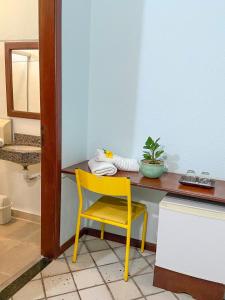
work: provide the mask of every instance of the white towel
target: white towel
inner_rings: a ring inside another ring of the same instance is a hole
[[[113,154],[112,158],[110,158],[106,157],[104,150],[100,149],[97,149],[96,156],[96,161],[103,162],[109,162],[113,164],[117,169],[125,171],[131,171],[138,172],[139,170],[139,165],[137,160],[136,159],[124,158],[117,155]]]
[[[0,139],[0,147],[3,147],[4,145],[4,141],[1,137]]]
[[[96,175],[101,176],[106,175],[111,176],[117,173],[117,169],[112,163],[108,162],[98,162],[94,159],[96,158],[92,158],[92,159],[88,161],[89,168],[90,168],[92,173]]]

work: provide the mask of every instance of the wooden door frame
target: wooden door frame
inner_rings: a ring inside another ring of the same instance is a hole
[[[62,100],[61,55],[61,30],[62,0],[39,0],[39,29],[40,85],[41,117],[42,154],[41,163],[41,254],[46,257],[55,258],[60,254],[60,216],[61,194],[61,119],[62,111],[61,104]]]

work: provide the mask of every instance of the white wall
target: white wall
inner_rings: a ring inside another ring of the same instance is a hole
[[[90,0],[63,0],[62,3],[62,166],[64,167],[86,159],[87,139],[87,124],[88,120],[87,116],[88,106],[89,66],[89,39],[90,17]],[[75,185],[73,177],[63,177],[62,183],[61,218],[61,228],[60,243],[62,244],[70,238],[74,233],[76,220],[77,206],[77,202],[75,190]]]
[[[5,61],[4,44],[6,41],[21,40],[38,40],[38,0],[22,0],[18,1],[14,0],[0,0],[0,118],[7,118],[7,112],[5,78]],[[40,215],[40,207],[41,203],[40,196],[40,179],[28,184],[23,177],[22,166],[11,162],[0,160],[0,194],[4,194],[8,195],[13,203],[13,208],[23,211],[35,214]],[[13,118],[13,128],[14,132],[35,135],[40,135],[40,121],[36,120],[17,118]],[[40,172],[40,164],[29,167],[31,172]]]
[[[148,135],[155,137],[160,136],[168,156],[167,163],[170,171],[177,172],[184,172],[191,167],[199,172],[205,170],[210,172],[213,177],[225,179],[225,161],[224,157],[225,149],[225,144],[221,134],[225,129],[224,114],[225,107],[224,62],[225,39],[224,41],[225,5],[223,0],[209,1],[181,1],[175,0],[169,1],[161,0],[157,1],[147,0],[101,1],[93,0],[91,1],[89,89],[87,149],[88,157],[93,155],[97,147],[109,148],[121,155],[141,158],[143,145]],[[139,199],[147,204],[150,214],[147,241],[156,242],[158,204],[164,193],[135,188],[133,192],[134,199]],[[133,237],[140,238],[141,222],[135,224],[133,231]],[[108,226],[107,230],[115,231]]]
[[[24,178],[25,174],[21,165],[8,161],[0,160],[0,194],[7,195],[12,203],[12,208],[21,211],[41,216],[41,187],[39,178],[28,183]],[[36,164],[29,167],[29,173],[33,174],[40,173],[40,168],[41,168],[40,164]]]
[[[38,0],[0,0],[0,40],[23,40],[38,39]]]

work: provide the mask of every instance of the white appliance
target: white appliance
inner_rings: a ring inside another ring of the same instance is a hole
[[[225,205],[207,203],[190,198],[166,196],[160,203],[157,246],[156,261],[156,265],[163,268],[187,275],[219,283],[225,284]]]

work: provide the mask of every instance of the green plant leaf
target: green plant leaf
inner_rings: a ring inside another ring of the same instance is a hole
[[[143,157],[147,160],[151,160],[152,156],[148,153],[144,153],[146,154],[143,154]]]
[[[160,147],[161,146],[157,143],[156,143],[153,148],[154,151]]]
[[[159,138],[157,138],[153,143],[153,149],[154,151],[160,147],[160,144],[157,142],[161,139]]]
[[[153,139],[149,136],[146,141],[145,145],[151,147],[154,143]]]
[[[155,153],[155,157],[158,158],[164,153],[164,150],[160,150]]]
[[[160,137],[155,140],[155,144],[157,144],[160,139]]]

